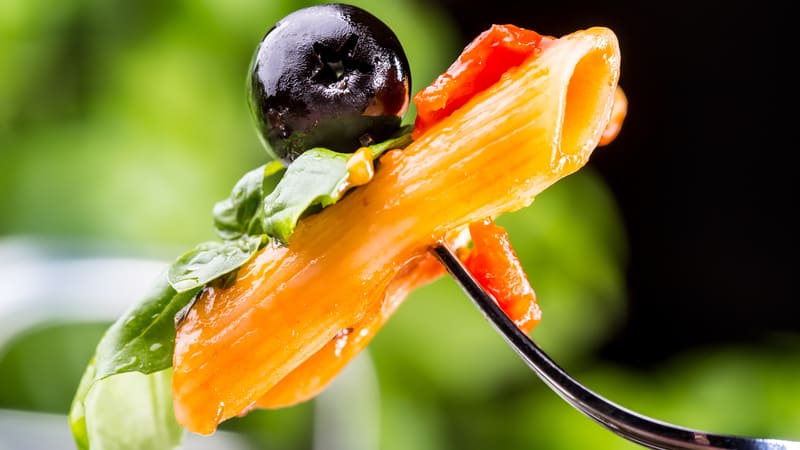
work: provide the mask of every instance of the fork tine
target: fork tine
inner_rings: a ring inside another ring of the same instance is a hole
[[[724,449],[759,450],[800,450],[800,442],[715,434],[681,427],[647,417],[620,406],[591,391],[569,375],[544,353],[542,349],[514,324],[475,280],[456,256],[445,245],[439,245],[432,250],[448,271],[495,328],[543,382],[571,405],[601,425],[624,438],[648,448],[667,450],[701,450]]]

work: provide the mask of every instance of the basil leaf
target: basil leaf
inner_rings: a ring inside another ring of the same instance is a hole
[[[95,382],[94,364],[90,363],[83,377],[69,414],[69,421],[78,450],[98,449],[123,450],[152,449],[173,449],[179,446],[184,432],[174,417],[171,383],[172,370],[168,369],[148,374],[133,372],[115,375]]]
[[[200,286],[178,293],[170,284],[165,271],[156,281],[140,303],[136,304],[111,325],[99,342],[95,355],[96,380],[124,372],[138,371],[147,374],[171,367],[175,337],[175,315],[189,303],[200,290]]]
[[[100,448],[107,449],[174,448],[180,443],[181,429],[175,420],[172,408],[171,373],[175,336],[175,315],[189,303],[200,290],[199,286],[183,292],[177,292],[170,283],[165,269],[141,300],[113,323],[100,340],[95,355],[85,371],[73,401],[70,413],[70,426],[79,449]]]
[[[336,202],[343,194],[347,187],[348,171],[346,165],[350,155],[336,152],[322,148],[314,148],[304,152],[293,161],[276,187],[264,200],[264,220],[263,229],[269,235],[286,243],[301,216],[313,205],[327,206]]]
[[[250,259],[255,252],[265,243],[265,235],[243,235],[235,240],[220,242],[208,242],[200,244],[177,259],[169,269],[168,281],[177,292],[184,292],[198,288],[219,277],[237,269]]]
[[[347,162],[351,154],[339,153],[323,148],[313,148],[301,154],[291,163],[276,187],[264,200],[264,216],[263,231],[268,235],[276,238],[285,244],[302,216],[312,211],[315,206],[326,207],[335,203],[342,198],[349,188]],[[378,157],[387,150],[404,147],[412,141],[407,127],[399,137],[370,146],[373,160]]]
[[[274,161],[246,173],[235,185],[230,196],[226,199],[216,203],[213,209],[214,223],[218,235],[225,240],[232,240],[248,234],[262,234],[263,200],[264,196],[271,192],[286,167],[279,161]]]

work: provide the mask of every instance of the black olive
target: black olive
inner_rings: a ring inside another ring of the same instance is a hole
[[[351,5],[332,3],[300,9],[281,19],[268,31],[256,50],[250,72],[250,102],[262,138],[267,141],[273,153],[287,164],[309,148],[324,147],[341,152],[352,152],[361,146],[385,140],[398,129],[409,104],[411,83],[409,65],[399,40],[387,25],[368,12]]]

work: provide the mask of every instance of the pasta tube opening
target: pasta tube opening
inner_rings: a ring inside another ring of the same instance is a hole
[[[566,154],[579,153],[588,155],[597,145],[613,108],[613,97],[618,76],[619,66],[617,61],[618,55],[616,39],[613,35],[597,28],[574,34],[569,39],[585,39],[593,46],[575,64],[567,86],[562,129],[562,152]]]

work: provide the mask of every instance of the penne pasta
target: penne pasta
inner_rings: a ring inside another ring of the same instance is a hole
[[[431,280],[442,272],[428,267],[426,256],[431,247],[454,236],[469,223],[525,207],[546,187],[584,166],[610,120],[621,60],[616,37],[609,29],[596,27],[566,35],[547,45],[541,53],[504,74],[499,81],[423,134],[403,151],[390,151],[381,158],[373,180],[348,194],[340,202],[300,221],[287,247],[269,244],[240,269],[232,285],[213,285],[204,290],[177,329],[173,382],[175,414],[180,424],[201,435],[213,433],[219,422],[257,407],[278,407],[308,398],[324,387],[347,361],[360,351],[413,287]]]

